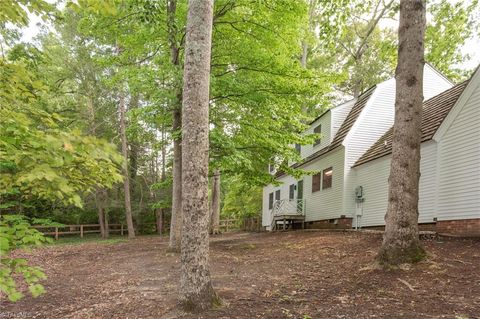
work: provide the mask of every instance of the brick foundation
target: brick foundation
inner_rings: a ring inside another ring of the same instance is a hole
[[[480,236],[480,218],[476,219],[453,220],[447,221],[437,221],[436,225],[436,229],[437,233],[442,234],[473,237]]]
[[[456,236],[461,237],[480,237],[480,218],[478,219],[452,220],[448,221],[438,221],[434,223],[419,224],[419,231],[434,231],[440,234]],[[362,229],[384,230],[385,226],[368,226],[366,227],[362,227]]]
[[[427,223],[423,224],[420,224],[418,225],[419,229],[419,231],[436,231],[436,224],[434,223]],[[385,227],[385,226],[381,225],[383,226],[370,226],[362,227],[362,229],[379,230],[380,230],[384,231]]]
[[[339,217],[341,218],[337,218],[317,221],[310,221],[305,223],[305,228],[308,229],[351,229],[352,227],[352,222],[353,218],[343,217]]]

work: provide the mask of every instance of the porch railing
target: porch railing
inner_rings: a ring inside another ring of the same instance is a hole
[[[271,213],[271,229],[273,229],[275,221],[275,217],[288,215],[293,216],[305,216],[306,207],[306,203],[305,199],[296,199],[294,200],[285,199],[281,200],[275,200]]]

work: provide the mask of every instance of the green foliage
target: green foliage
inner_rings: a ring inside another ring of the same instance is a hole
[[[459,1],[455,3],[446,0],[442,0],[429,6],[429,11],[432,15],[432,22],[427,26],[425,38],[425,59],[436,67],[447,76],[453,80],[457,81],[466,78],[469,72],[461,69],[459,65],[463,62],[467,61],[471,58],[461,51],[462,47],[470,37],[472,37],[476,30],[479,30],[480,22],[475,18],[475,14],[479,15],[480,11],[478,0],[469,1]]]
[[[0,1],[0,24],[3,24],[7,22],[17,26],[28,26],[28,15],[27,11],[33,14],[41,16],[44,21],[48,19],[48,15],[54,11],[54,6],[46,1],[42,0],[18,0],[14,1]]]
[[[65,130],[62,126],[63,119],[59,114],[44,112],[44,106],[48,101],[48,87],[27,70],[23,61],[11,62],[0,60],[1,67],[0,76],[0,153],[2,173],[0,180],[0,197],[5,198],[17,193],[23,199],[39,198],[51,200],[58,200],[71,205],[81,206],[80,193],[90,191],[92,187],[101,185],[110,186],[121,179],[117,169],[122,160],[112,145],[90,136],[85,136],[78,130]],[[11,201],[12,206],[18,204]]]
[[[353,0],[325,2],[318,0],[311,0],[314,6],[312,24],[312,28],[320,30],[316,41],[313,42],[308,63],[309,68],[327,72],[338,71],[345,79],[337,86],[340,91],[348,95],[357,95],[373,85],[393,76],[397,58],[397,30],[394,22],[392,28],[384,27],[383,21],[398,21],[398,1],[369,0],[365,1]],[[427,27],[425,39],[425,59],[453,80],[457,81],[465,77],[471,70],[461,70],[460,65],[471,58],[461,51],[466,40],[479,30],[478,16],[480,12],[478,0],[470,1],[462,0],[453,2],[446,0],[427,1],[427,13],[429,17]]]
[[[289,161],[299,159],[293,144],[307,144],[313,142],[313,137],[302,135],[309,117],[302,110],[309,109],[319,112],[329,106],[326,96],[330,89],[330,84],[333,79],[329,74],[321,74],[302,68],[299,61],[300,43],[299,35],[304,32],[304,22],[307,17],[307,7],[304,2],[278,1],[269,3],[261,2],[239,1],[233,6],[231,2],[220,1],[215,5],[218,11],[213,34],[211,106],[210,120],[214,126],[210,134],[211,142],[210,152],[212,169],[219,168],[224,175],[237,176],[245,183],[251,185],[260,185],[267,184],[273,180],[266,168],[277,157],[280,169],[286,169]]]
[[[224,197],[221,214],[223,218],[239,218],[259,216],[262,208],[262,187],[258,186],[250,186],[244,183],[239,177],[227,180],[223,183],[222,188],[226,189],[226,193]]]
[[[42,279],[46,279],[45,275],[40,268],[29,265],[26,259],[22,258],[12,258],[9,255],[13,250],[42,245],[53,241],[49,238],[45,237],[42,233],[31,227],[28,221],[24,216],[18,215],[2,215],[0,218],[0,291],[6,294],[11,301],[16,301],[24,296],[17,288],[16,278],[20,278],[26,283],[31,294],[34,298],[40,295],[44,292],[43,286],[38,282]]]

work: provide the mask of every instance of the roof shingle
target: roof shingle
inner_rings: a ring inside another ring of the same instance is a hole
[[[424,102],[423,108],[422,125],[422,142],[424,142],[432,139],[435,133],[458,99],[464,90],[468,83],[468,80],[447,90]],[[353,166],[353,167],[361,165],[376,159],[390,154],[392,150],[393,126],[365,153],[360,158]]]
[[[377,86],[373,86],[359,96],[357,100],[344,121],[333,139],[331,144],[317,151],[305,158],[300,162],[293,164],[290,168],[298,168],[306,164],[340,146],[346,136],[355,122]],[[274,176],[279,177],[285,174],[284,172],[280,171]]]

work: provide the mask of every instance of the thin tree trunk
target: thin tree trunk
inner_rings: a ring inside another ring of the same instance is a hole
[[[183,212],[183,221],[181,259],[180,301],[184,308],[191,311],[207,309],[219,300],[211,283],[209,263],[209,205],[208,201],[209,121],[209,92],[211,43],[213,16],[213,0],[190,0],[189,4],[187,21],[183,97],[183,121],[182,132],[183,154],[182,158]]]
[[[97,209],[98,219],[100,227],[101,238],[106,238],[106,231],[104,220],[105,222],[104,208],[102,191],[101,190],[97,190],[95,194],[95,202]]]
[[[302,42],[302,53],[300,62],[302,67],[305,68],[307,67],[308,49],[308,45],[304,39]]]
[[[104,190],[100,189],[97,189],[94,194],[95,203],[97,210],[98,217],[100,228],[101,238],[108,238],[107,230],[105,226],[105,205]],[[93,98],[91,94],[87,98],[87,107],[89,115],[89,123],[90,123],[89,127],[91,135],[96,136],[95,112],[94,107]]]
[[[172,173],[173,177],[172,190],[172,198],[170,236],[169,249],[171,251],[179,252],[181,247],[182,217],[182,141],[180,137],[175,137],[173,143],[173,162]],[[173,123],[173,131],[178,132],[181,128],[181,109],[174,110]]]
[[[167,144],[166,138],[166,134],[165,129],[166,128],[162,127],[162,147],[161,154],[162,158],[161,171],[161,181],[165,183],[166,177],[166,142]],[[156,210],[157,231],[161,236],[163,229],[163,221],[165,214],[165,208],[162,207],[162,208]],[[162,197],[165,197],[165,191],[162,191]]]
[[[182,140],[180,132],[182,124],[182,110],[181,112],[182,96],[180,85],[179,85],[176,102],[173,108],[173,114],[172,129],[174,133],[173,144],[173,160],[172,175],[173,175],[171,216],[170,229],[169,251],[179,252],[181,248],[182,214]],[[180,49],[175,38],[178,31],[176,25],[176,10],[177,0],[168,0],[167,7],[167,18],[168,40],[170,51],[170,57],[172,65],[180,67],[179,54]]]
[[[211,215],[211,230],[212,234],[220,234],[219,228],[220,218],[220,194],[221,190],[220,177],[221,176],[220,171],[216,169],[213,176],[212,194]]]
[[[122,150],[122,154],[124,158],[123,168],[124,182],[125,215],[128,231],[128,238],[130,239],[135,238],[135,233],[133,225],[131,205],[130,194],[129,169],[128,171],[128,147],[126,133],[126,122],[125,115],[126,111],[125,106],[124,93],[121,88],[119,98],[120,120],[120,131]]]
[[[139,157],[138,141],[136,140],[134,141],[130,141],[129,160],[129,164],[130,178],[133,183],[131,186],[131,190],[130,190],[132,194],[135,194],[135,186],[136,188],[135,182],[137,177],[138,167],[138,155]],[[129,109],[132,110],[137,109],[139,105],[139,96],[138,94],[134,94],[131,98],[129,105]]]
[[[389,181],[389,197],[386,218],[386,226],[382,246],[377,257],[380,263],[386,266],[416,262],[424,258],[425,253],[419,242],[418,229],[418,210],[420,167],[421,125],[423,96],[424,40],[426,17],[425,0],[400,0],[400,16],[398,62],[396,73],[396,87],[395,120],[393,133],[392,156]]]
[[[109,238],[109,224],[108,211],[105,207],[104,212],[104,226],[105,228],[104,227],[105,238]]]
[[[159,208],[156,208],[154,212],[155,212],[156,226],[157,233],[158,235],[162,235],[163,229],[163,210]]]

